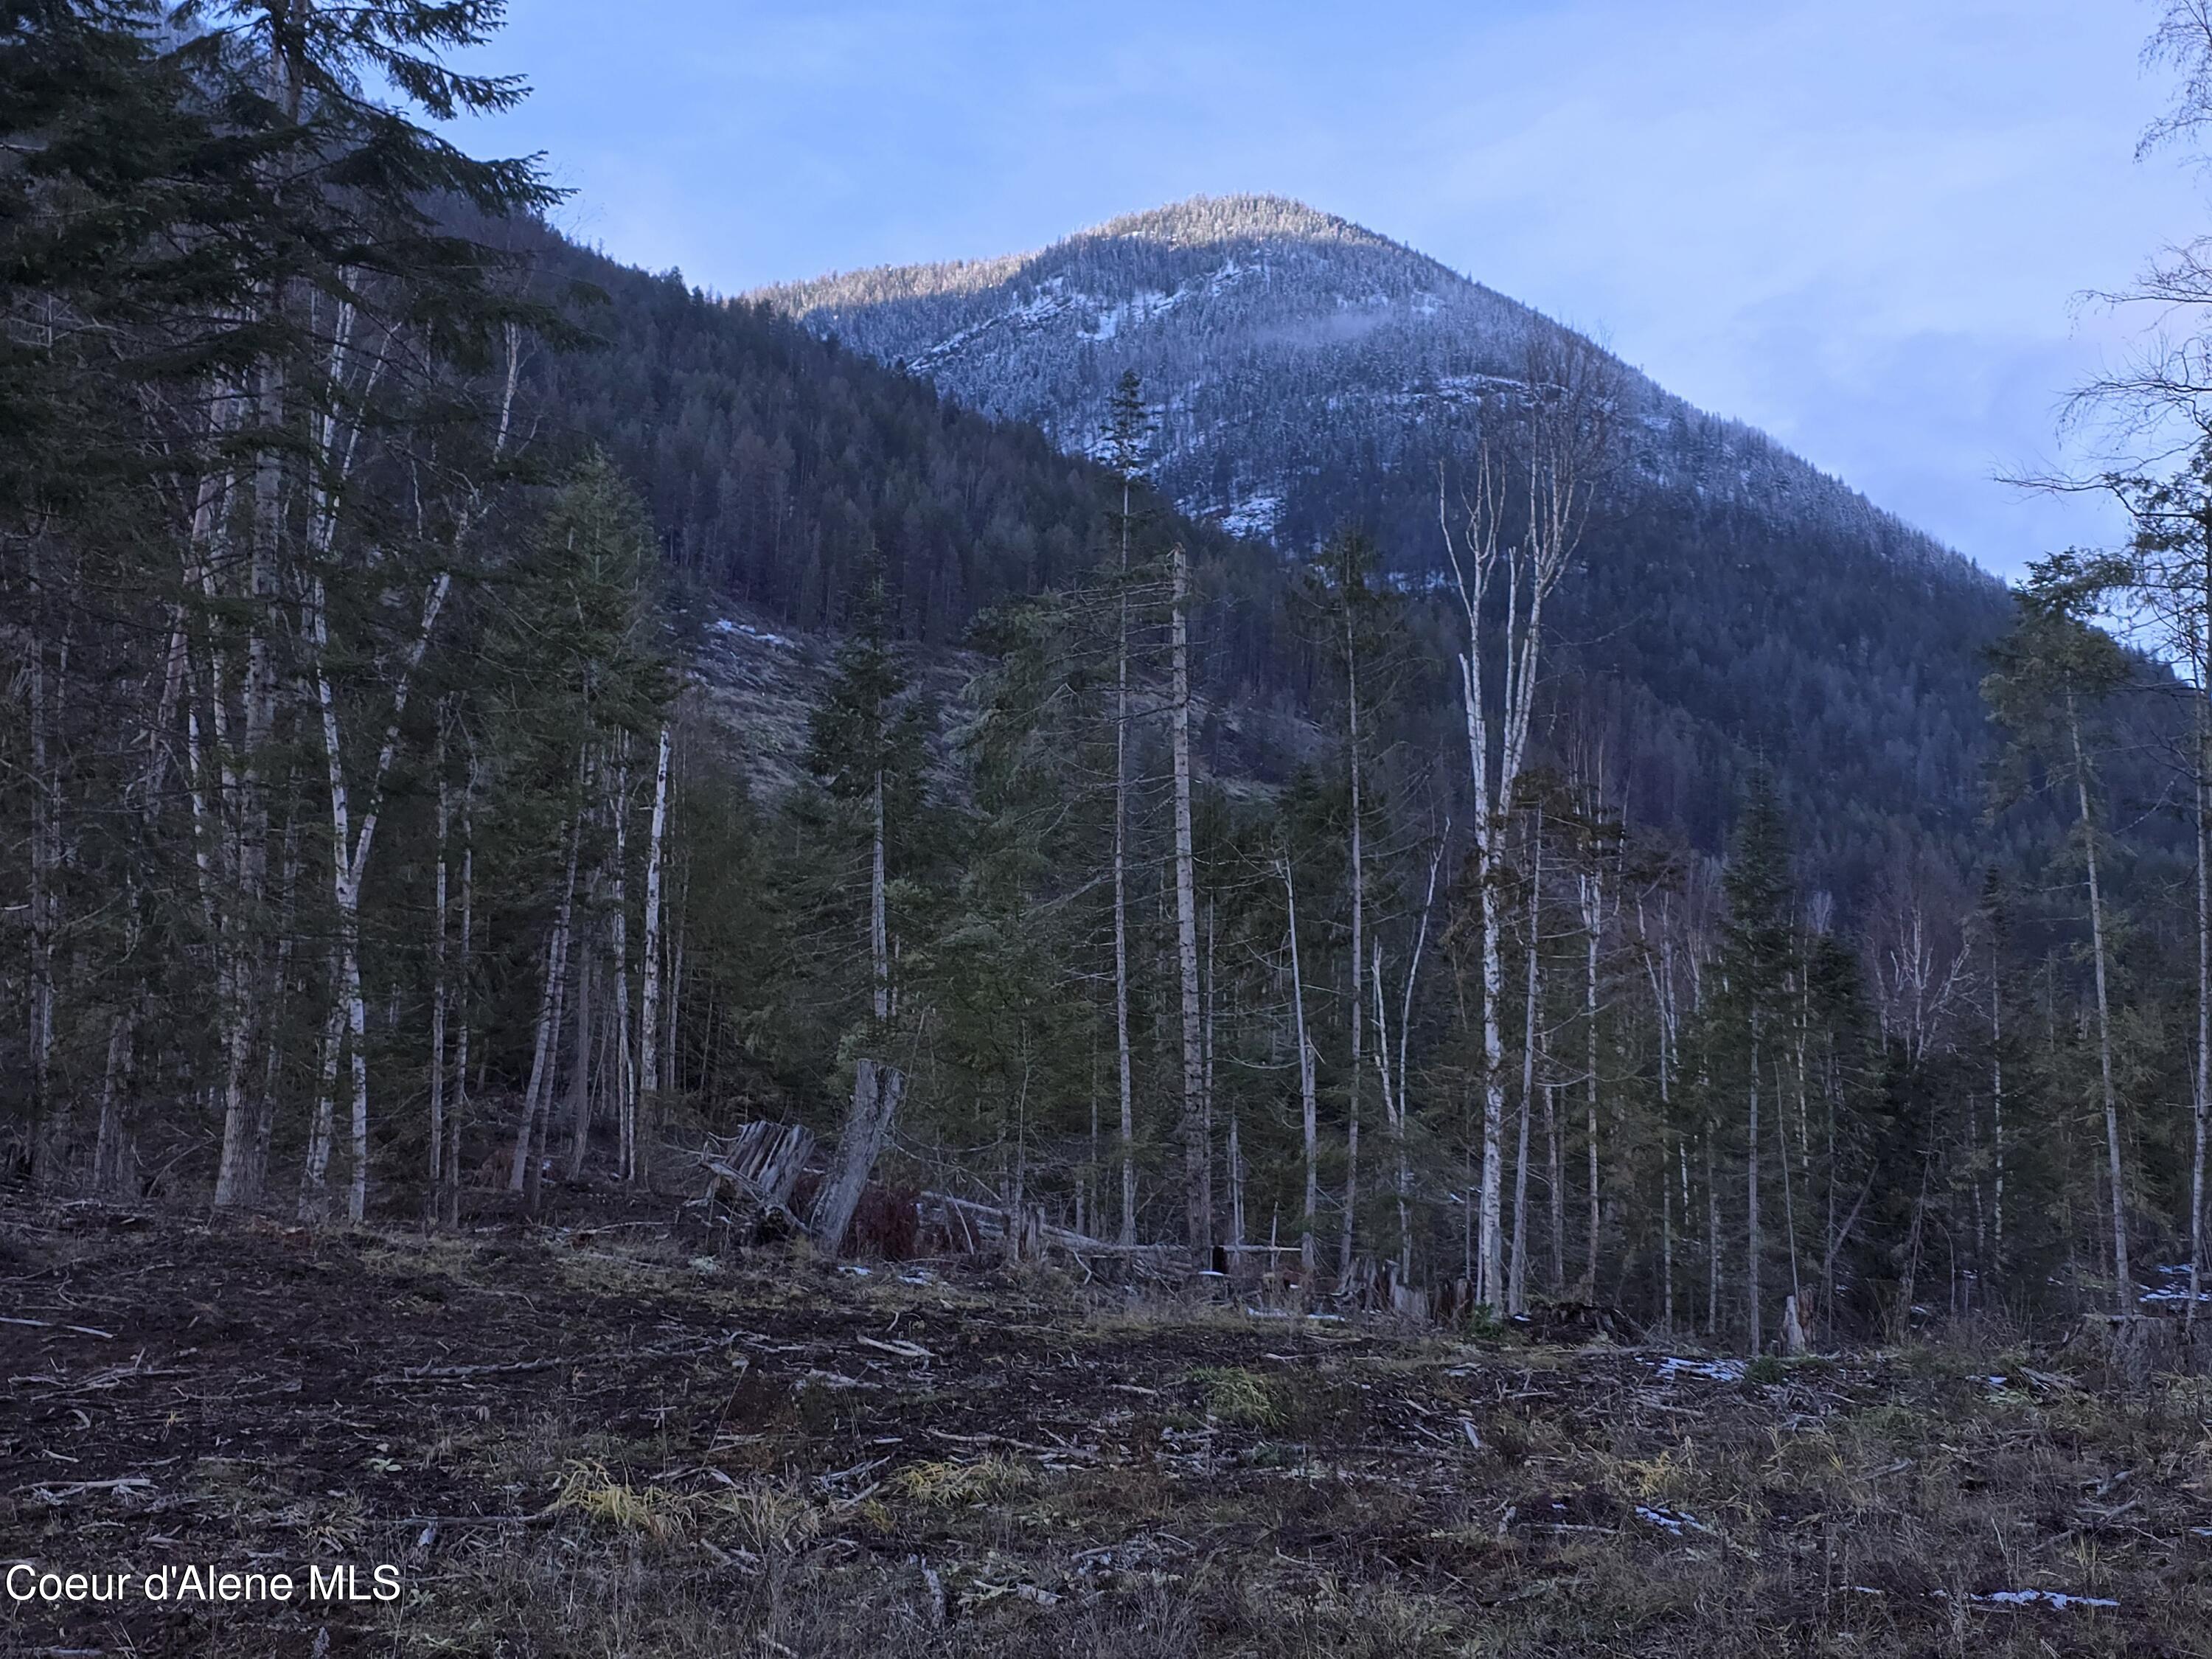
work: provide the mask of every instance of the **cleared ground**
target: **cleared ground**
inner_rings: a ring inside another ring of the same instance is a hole
[[[240,1655],[1260,1655],[2212,1654],[2212,1384],[2175,1382],[2124,1395],[2082,1386],[2048,1355],[1939,1347],[1752,1368],[1686,1348],[1559,1347],[1135,1299],[1052,1274],[921,1264],[830,1265],[778,1249],[710,1259],[668,1237],[665,1206],[556,1231],[510,1225],[435,1240],[0,1204],[0,1558],[88,1574],[187,1566],[306,1575],[309,1565],[398,1567],[396,1601],[0,1606],[0,1651]]]

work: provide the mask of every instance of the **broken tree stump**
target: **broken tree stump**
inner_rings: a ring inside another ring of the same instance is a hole
[[[2112,1381],[2140,1389],[2159,1375],[2212,1376],[2212,1322],[2187,1322],[2163,1315],[2135,1314],[2121,1315],[2084,1314],[2064,1349],[2068,1358],[2106,1374]]]

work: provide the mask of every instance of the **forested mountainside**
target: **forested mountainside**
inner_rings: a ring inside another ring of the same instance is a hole
[[[1070,451],[1097,450],[1111,392],[1125,371],[1137,374],[1158,423],[1148,475],[1181,509],[1300,555],[1347,525],[1375,532],[1389,566],[1417,587],[1444,576],[1437,490],[1466,489],[1480,436],[1517,393],[1529,349],[1565,332],[1540,315],[1363,228],[1278,198],[1196,198],[1113,222],[1030,256],[855,272],[766,290],[755,297],[990,413],[1034,420]],[[1858,893],[1904,841],[1933,841],[1962,865],[1972,863],[1990,737],[1976,687],[2008,605],[1994,580],[1748,428],[1699,412],[1637,374],[1622,373],[1620,441],[1553,621],[1592,729],[1606,737],[1633,817],[1678,826],[1695,845],[1717,851],[1750,763],[1763,756],[1817,840],[1808,857],[1838,888]]]
[[[617,460],[653,519],[665,572],[697,598],[688,608],[708,623],[718,596],[754,607],[762,619],[810,632],[841,627],[871,560],[880,558],[896,637],[938,652],[960,645],[980,612],[1005,601],[1080,584],[1108,556],[1115,476],[1100,461],[1061,451],[1033,425],[975,412],[920,380],[810,333],[763,305],[717,302],[672,274],[651,275],[580,246],[535,222],[475,227],[522,262],[528,290],[562,314],[573,332],[565,347],[526,347],[518,390],[538,466],[556,469],[597,447]],[[1254,708],[1296,702],[1313,669],[1285,613],[1288,574],[1271,549],[1177,514],[1139,482],[1135,502],[1158,539],[1184,542],[1202,576],[1195,619],[1210,695]]]
[[[622,465],[655,521],[666,566],[708,590],[730,594],[802,629],[832,626],[842,615],[871,552],[883,558],[902,635],[927,645],[958,644],[977,610],[1003,599],[1070,584],[1097,563],[1106,529],[1100,508],[1108,476],[1098,464],[1060,452],[1033,427],[973,411],[920,381],[810,335],[761,306],[716,304],[673,275],[650,276],[531,226],[510,233],[530,253],[538,291],[559,302],[590,343],[582,349],[533,351],[522,380],[528,406],[558,453],[598,444]],[[1231,538],[1183,526],[1210,554],[1231,551]]]

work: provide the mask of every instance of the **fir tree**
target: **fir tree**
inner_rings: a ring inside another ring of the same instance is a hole
[[[1771,774],[1757,771],[1736,830],[1724,884],[1728,908],[1722,961],[1726,981],[1726,1011],[1740,1061],[1726,1073],[1741,1087],[1746,1116],[1746,1322],[1748,1351],[1759,1353],[1763,1340],[1762,1261],[1767,1249],[1761,1209],[1761,1111],[1771,1031],[1788,1000],[1794,906],[1788,830]]]
[[[811,720],[806,763],[848,818],[861,823],[867,860],[866,907],[869,1020],[860,1039],[863,1053],[855,1060],[854,1096],[833,1169],[823,1185],[813,1217],[817,1240],[833,1252],[841,1245],[866,1180],[905,1094],[905,1073],[880,1057],[901,1006],[890,902],[895,847],[914,835],[925,795],[928,712],[921,700],[911,696],[889,641],[889,595],[880,561],[872,561],[854,604],[848,635],[839,651],[835,674]]]

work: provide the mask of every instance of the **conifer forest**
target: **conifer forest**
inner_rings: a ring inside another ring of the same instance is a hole
[[[726,297],[565,236],[558,157],[479,158],[466,122],[517,105],[494,0],[3,0],[0,16],[0,1650],[34,1653],[2211,1653],[2212,444],[2200,227],[2145,275],[2172,339],[2075,404],[2137,447],[2044,485],[2116,507],[2107,545],[2052,547],[2006,585],[1749,429],[1696,411],[1591,340],[1345,222],[1272,198],[1202,198],[1016,260],[866,273]],[[2212,20],[2173,0],[2149,45],[2183,88],[2149,140],[2196,154],[2212,101]],[[357,1595],[154,1593],[146,1573],[190,1559],[213,1575],[358,1566]],[[137,1588],[46,1595],[38,1575],[115,1570]],[[1335,339],[1338,283],[1388,317]]]

